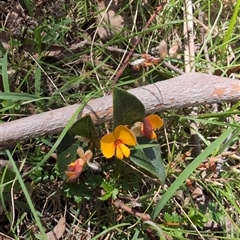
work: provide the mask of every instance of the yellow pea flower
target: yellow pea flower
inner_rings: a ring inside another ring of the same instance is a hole
[[[68,167],[67,171],[65,171],[65,172],[67,176],[68,177],[67,182],[75,181],[80,175],[83,169],[84,165],[90,161],[93,155],[92,151],[91,150],[87,150],[85,153],[84,151],[80,146],[77,150],[78,156],[81,158],[79,158],[75,161],[69,164]]]
[[[155,132],[154,131],[154,130],[162,127],[164,123],[162,119],[157,115],[149,115],[143,119],[143,122],[136,122],[132,128],[131,129],[132,132],[138,137],[144,137],[152,139],[156,139],[157,137]]]
[[[101,140],[100,139],[101,149],[103,154],[106,158],[110,158],[114,156],[114,154],[117,158],[122,160],[125,157],[129,157],[130,155],[130,150],[126,145],[130,146],[134,146],[137,144],[136,139],[134,135],[126,126],[120,125],[114,129],[113,133],[105,134],[107,135],[103,136]]]

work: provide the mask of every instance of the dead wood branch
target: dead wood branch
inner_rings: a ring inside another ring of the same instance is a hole
[[[228,101],[240,101],[240,84],[239,80],[226,78],[199,73],[189,73],[177,77],[134,89],[128,91],[140,99],[146,108],[146,113],[150,113],[173,109],[177,109],[185,107],[195,106],[210,103],[218,103]],[[37,137],[60,132],[66,125],[69,120],[80,105],[76,104],[70,106],[20,119],[10,122],[0,124],[0,148],[5,148],[21,140],[28,140]],[[81,116],[89,114],[96,125],[112,118],[112,95],[100,98],[91,100],[83,110]]]

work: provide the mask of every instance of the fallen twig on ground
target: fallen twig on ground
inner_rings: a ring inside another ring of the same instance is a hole
[[[177,77],[145,86],[130,90],[129,92],[136,96],[144,105],[146,110],[146,114],[172,109],[177,109],[211,103],[217,103],[229,101],[240,101],[240,85],[238,80],[198,73],[189,73]],[[0,124],[0,148],[5,148],[22,140],[28,140],[37,137],[61,132],[81,104],[76,104],[39,114],[34,115],[9,122]],[[90,100],[82,111],[81,116],[90,115],[95,124],[99,124],[112,118],[112,96],[107,96],[96,99]]]

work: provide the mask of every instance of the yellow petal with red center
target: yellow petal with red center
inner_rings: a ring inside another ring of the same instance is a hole
[[[146,117],[151,123],[153,129],[161,128],[164,124],[163,120],[157,115],[150,115]]]
[[[110,134],[106,134],[105,137],[104,135],[100,141],[101,146],[101,150],[103,154],[106,158],[110,158],[114,155],[116,146],[115,145],[116,138],[115,137],[111,132]]]
[[[114,133],[113,133],[116,139],[122,141],[122,143],[126,144],[130,146],[135,146],[137,144],[136,139],[136,138],[132,132],[125,126],[121,125],[119,125],[119,126],[115,128]]]

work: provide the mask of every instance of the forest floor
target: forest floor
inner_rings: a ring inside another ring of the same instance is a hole
[[[120,239],[210,239],[240,239],[240,129],[239,124],[240,102],[225,102],[217,104],[207,104],[196,107],[174,109],[158,113],[164,121],[164,127],[157,131],[157,140],[161,148],[161,160],[165,167],[166,177],[164,185],[154,176],[128,161],[107,160],[98,152],[94,157],[94,161],[101,165],[101,170],[95,171],[88,167],[82,173],[77,182],[67,183],[58,168],[58,155],[57,146],[62,139],[58,133],[19,142],[0,151],[0,239],[104,239],[109,240]],[[77,103],[81,103],[86,97],[92,95],[97,98],[109,95],[114,85],[127,90],[169,79],[190,72],[199,72],[236,79],[240,79],[240,0],[221,0],[188,1],[172,0],[165,1],[147,0],[102,0],[15,0],[0,1],[0,125],[12,121]],[[110,123],[96,126],[100,137],[109,130]],[[196,168],[192,168],[187,175],[183,171],[193,162],[202,158],[202,163]],[[135,212],[146,214],[147,219],[140,218]],[[226,131],[230,131],[227,139],[223,138]],[[169,199],[163,205],[159,202],[163,199]],[[99,194],[99,189],[110,195]],[[193,134],[192,123],[196,124]],[[17,167],[11,166],[14,161]]]

